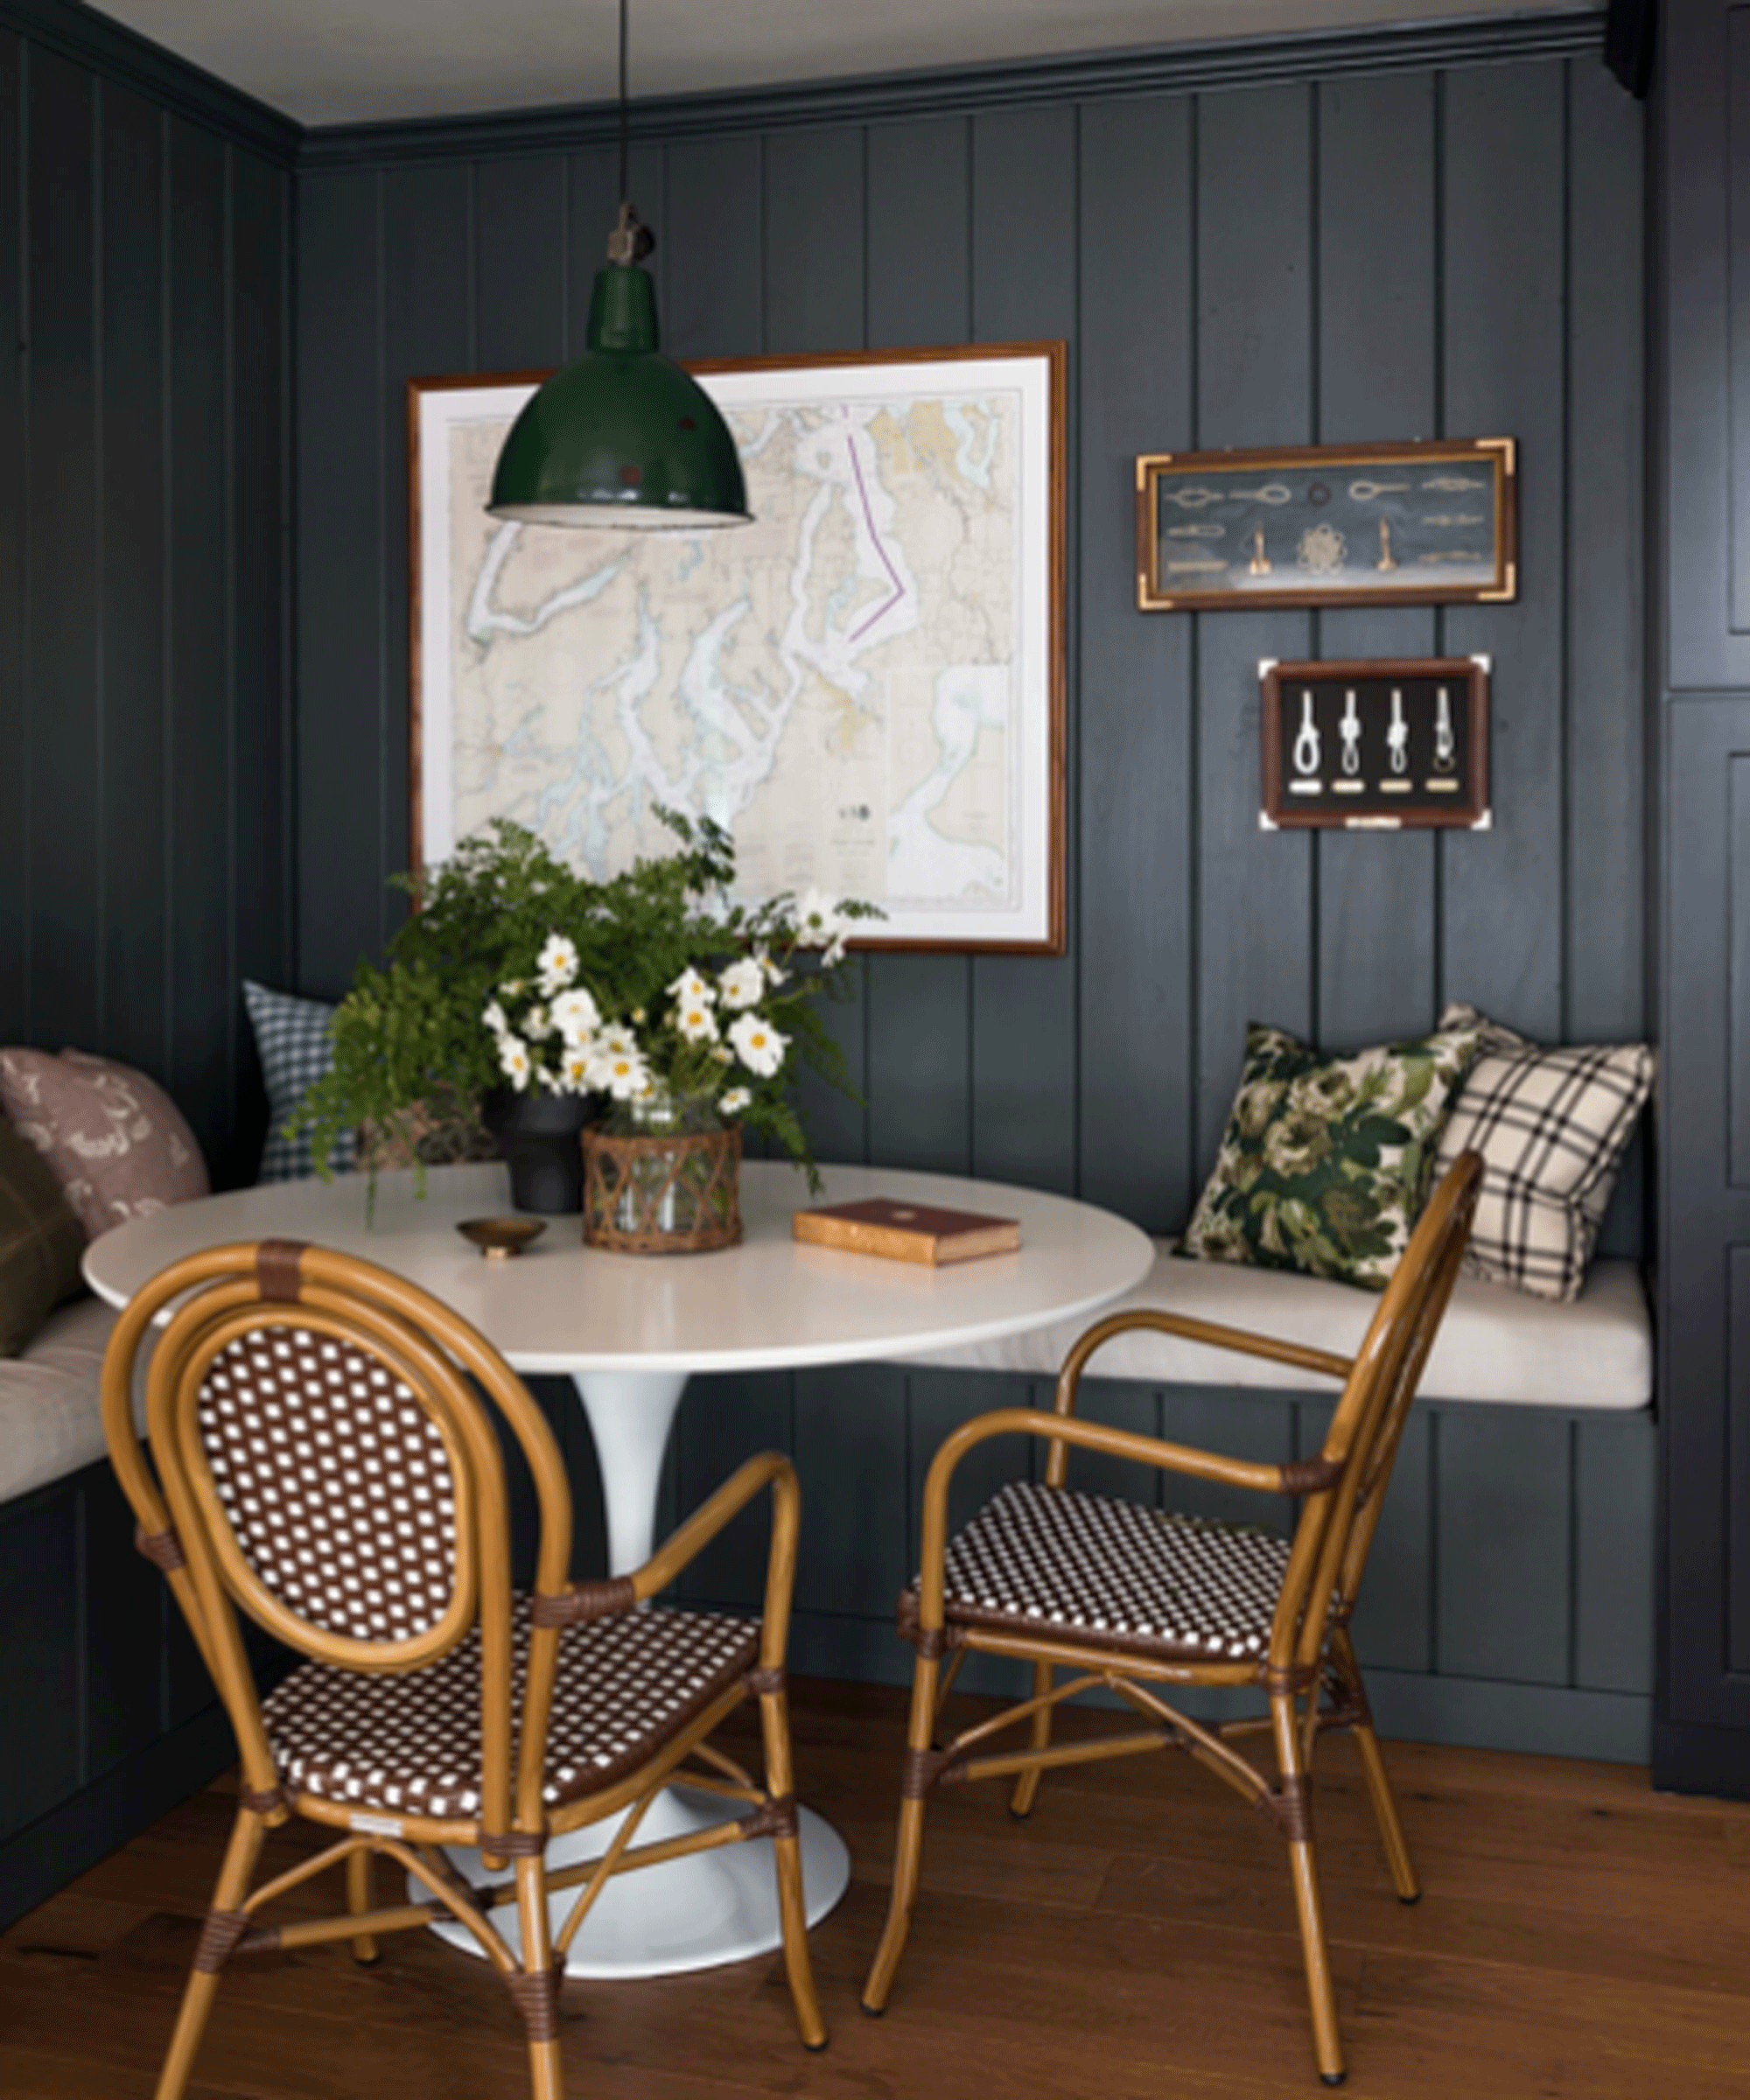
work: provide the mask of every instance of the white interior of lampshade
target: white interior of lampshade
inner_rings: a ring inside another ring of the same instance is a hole
[[[573,528],[620,529],[688,533],[752,523],[751,514],[646,505],[580,502],[576,504],[510,504],[488,506],[491,515],[519,522]]]

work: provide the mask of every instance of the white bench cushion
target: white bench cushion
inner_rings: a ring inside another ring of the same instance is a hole
[[[115,1311],[96,1298],[82,1297],[54,1311],[24,1352],[18,1358],[0,1360],[0,1503],[78,1470],[106,1452],[100,1410],[100,1373],[104,1349],[117,1317]]]
[[[1631,1411],[1649,1405],[1654,1393],[1651,1320],[1639,1266],[1629,1261],[1595,1262],[1579,1298],[1565,1304],[1533,1298],[1501,1284],[1460,1277],[1422,1383],[1423,1398]],[[1284,1271],[1173,1258],[1162,1240],[1152,1271],[1138,1288],[1110,1309],[1158,1308],[1353,1356],[1380,1299],[1355,1287]],[[1335,1391],[1333,1380],[1158,1333],[1137,1332],[1117,1337],[1093,1358],[1087,1375],[1152,1383]],[[1084,1319],[907,1360],[933,1366],[1053,1376],[1088,1320]]]

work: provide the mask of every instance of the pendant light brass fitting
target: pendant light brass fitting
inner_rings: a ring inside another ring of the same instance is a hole
[[[618,223],[608,237],[606,252],[611,262],[623,266],[635,265],[653,253],[656,244],[654,233],[641,222],[629,202],[621,201]]]

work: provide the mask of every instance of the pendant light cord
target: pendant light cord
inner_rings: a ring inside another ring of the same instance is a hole
[[[629,199],[629,78],[628,68],[629,0],[620,0],[619,15],[620,176],[620,200],[623,206]]]

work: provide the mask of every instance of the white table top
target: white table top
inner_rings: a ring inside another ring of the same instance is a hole
[[[379,1174],[374,1223],[367,1227],[364,1176],[269,1185],[192,1201],[112,1229],[88,1248],[84,1273],[95,1292],[117,1306],[171,1261],[205,1247],[268,1237],[304,1239],[373,1261],[421,1285],[474,1324],[520,1372],[623,1371],[694,1373],[892,1358],[996,1338],[1095,1312],[1138,1284],[1151,1269],[1154,1250],[1144,1233],[1115,1215],[1065,1198],[1005,1185],[860,1166],[825,1166],[825,1193],[816,1200],[788,1165],[749,1160],[741,1169],[742,1244],[705,1255],[622,1256],[584,1247],[576,1216],[554,1218],[531,1250],[512,1261],[487,1261],[455,1233],[458,1220],[508,1212],[506,1171],[499,1164],[430,1169],[424,1199],[416,1198],[410,1171]],[[1018,1218],[1021,1250],[938,1269],[795,1243],[789,1222],[794,1208],[877,1195]]]

